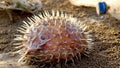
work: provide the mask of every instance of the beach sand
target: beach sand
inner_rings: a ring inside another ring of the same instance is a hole
[[[84,56],[79,63],[75,66],[74,67],[68,66],[68,68],[120,68],[120,21],[112,17],[108,14],[107,14],[103,16],[98,16],[96,13],[96,12],[95,8],[80,7],[72,6],[68,0],[42,0],[43,4],[43,6],[42,10],[56,10],[63,11],[69,14],[73,14],[73,16],[78,18],[80,20],[84,22],[88,25],[88,30],[89,30],[93,31],[90,33],[92,34],[94,38],[93,39],[94,44],[93,49],[89,55],[89,57]],[[26,20],[26,17],[31,17],[32,15],[28,13],[22,13],[18,11],[11,11],[12,16],[13,20],[14,21],[10,21],[9,17],[6,11],[7,10],[1,10],[0,13],[0,68],[38,68],[40,67],[26,65],[22,63],[18,63],[17,61],[20,57],[19,54],[17,54],[13,53],[17,51],[18,50],[14,48],[17,47],[13,45],[14,34],[17,34],[16,29],[22,25],[24,23],[21,21]],[[57,68],[60,68],[58,65]],[[63,66],[62,68],[64,68]]]

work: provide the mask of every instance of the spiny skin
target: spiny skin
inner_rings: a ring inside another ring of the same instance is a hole
[[[42,14],[38,14],[38,16],[33,16],[33,18],[29,18],[28,17],[29,21],[23,23],[25,24],[20,28],[17,30],[19,31],[23,34],[21,35],[15,35],[18,37],[14,39],[19,41],[19,40],[23,41],[22,45],[23,47],[24,48],[19,51],[25,53],[21,58],[19,61],[21,61],[25,59],[25,58],[29,58],[33,57],[37,59],[36,60],[32,59],[29,60],[32,60],[34,62],[39,62],[41,64],[52,64],[63,63],[67,64],[67,62],[72,61],[73,65],[75,63],[74,58],[78,58],[79,57],[84,53],[85,49],[91,49],[91,43],[92,39],[91,39],[88,31],[85,31],[86,26],[81,22],[75,18],[70,15],[68,15],[62,12],[56,12],[52,11],[52,13],[46,12],[46,11]]]

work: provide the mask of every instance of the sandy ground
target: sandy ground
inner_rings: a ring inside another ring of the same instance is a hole
[[[103,16],[97,16],[96,11],[95,13],[95,8],[77,7],[70,4],[68,0],[42,0],[43,4],[43,6],[42,10],[52,10],[50,9],[64,11],[69,14],[72,14],[80,20],[83,21],[85,21],[88,26],[89,30],[91,30],[94,37],[94,48],[92,52],[89,56],[90,57],[82,57],[80,63],[73,67],[67,67],[70,68],[120,68],[120,21],[119,21],[112,17],[108,14]],[[14,36],[17,32],[16,31],[17,27],[18,27],[23,24],[22,21],[22,20],[26,20],[26,17],[30,17],[31,15],[32,14],[18,12],[14,11],[10,13],[12,14],[14,20],[12,21],[10,21],[9,17],[6,11],[5,10],[1,11],[0,12],[0,68],[38,68],[40,67],[32,66],[25,65],[21,63],[17,63],[19,56],[18,54],[13,54],[18,50],[16,50],[14,45],[12,45]],[[58,68],[60,68],[59,66]],[[62,68],[64,68],[63,66]]]

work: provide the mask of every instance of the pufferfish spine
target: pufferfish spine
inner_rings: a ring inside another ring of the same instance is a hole
[[[71,15],[67,14],[63,12],[55,11],[50,12],[46,11],[45,12],[34,16],[30,18],[28,18],[28,21],[23,21],[24,24],[17,30],[21,33],[18,35],[15,36],[17,37],[13,40],[20,41],[21,41],[20,46],[21,47],[19,53],[21,53],[21,57],[19,60],[19,62],[22,62],[24,60],[29,60],[33,62],[40,62],[38,63],[44,66],[47,65],[54,65],[60,63],[64,63],[65,65],[69,63],[70,62],[74,64],[75,64],[76,60],[75,60],[76,58],[78,62],[80,60],[78,60],[81,56],[81,54],[85,54],[86,53],[86,49],[89,50],[91,50],[93,45],[91,35],[90,35],[88,30],[86,30],[87,26],[87,25]],[[20,45],[18,44],[16,43],[16,45]]]

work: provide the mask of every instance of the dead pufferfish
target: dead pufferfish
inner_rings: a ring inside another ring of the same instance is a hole
[[[67,64],[68,62],[75,63],[75,58],[78,59],[81,57],[81,54],[85,54],[86,53],[86,49],[91,50],[92,48],[92,41],[91,36],[89,33],[89,31],[86,31],[86,27],[88,27],[83,23],[75,18],[71,15],[67,14],[63,12],[56,11],[50,11],[52,12],[45,11],[45,12],[34,16],[30,18],[28,18],[28,21],[24,22],[24,24],[17,30],[22,34],[16,36],[15,40],[18,41],[22,41],[20,47],[22,47],[19,52],[23,55],[22,56],[19,60],[19,62],[23,61],[24,59],[28,59],[33,61],[31,62],[38,62],[41,64],[45,64],[43,65],[49,64],[53,64],[62,63]],[[33,59],[34,58],[36,59]]]

